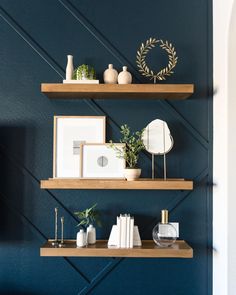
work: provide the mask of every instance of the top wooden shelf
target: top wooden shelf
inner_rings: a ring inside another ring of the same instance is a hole
[[[41,92],[45,94],[48,98],[77,98],[110,99],[114,98],[125,99],[181,99],[185,99],[191,96],[194,92],[194,84],[127,84],[125,85],[117,84],[53,84],[43,83],[41,86]]]

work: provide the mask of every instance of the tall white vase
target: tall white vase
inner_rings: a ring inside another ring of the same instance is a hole
[[[96,230],[94,226],[90,224],[88,228],[87,226],[87,244],[95,244],[96,242]]]
[[[66,74],[66,80],[72,80],[74,68],[73,63],[73,56],[71,55],[67,55],[67,59]]]
[[[123,66],[123,71],[119,73],[118,78],[118,83],[121,84],[131,84],[132,82],[132,74],[131,76],[130,72],[127,71],[127,66]]]
[[[118,72],[113,68],[113,64],[109,64],[108,67],[109,68],[105,70],[103,76],[105,85],[106,84],[116,84],[118,79]]]
[[[77,234],[77,236],[76,243],[77,247],[85,247],[86,245],[86,234],[82,228]]]

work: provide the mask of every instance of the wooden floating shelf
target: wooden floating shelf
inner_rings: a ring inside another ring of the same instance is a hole
[[[41,86],[41,92],[45,94],[48,98],[83,98],[102,99],[123,98],[130,99],[128,98],[139,99],[185,99],[191,96],[194,92],[194,84],[127,84],[125,85],[117,84],[53,84],[43,83]]]
[[[90,245],[84,248],[77,248],[75,240],[65,240],[65,248],[55,248],[51,245],[50,240],[40,248],[40,256],[51,256],[74,257],[115,257],[152,258],[193,258],[193,250],[185,241],[181,240],[177,240],[175,244],[170,247],[166,248],[160,248],[151,240],[146,240],[142,241],[142,246],[138,247],[122,249],[113,247],[107,247],[107,241],[102,240],[98,241],[94,245]]]
[[[136,181],[131,181],[112,179],[68,179],[50,178],[47,180],[41,180],[40,188],[45,189],[102,189],[109,190],[107,189],[132,190],[193,190],[193,181],[181,179],[169,179],[165,180],[161,179],[154,179],[156,180],[142,178]]]

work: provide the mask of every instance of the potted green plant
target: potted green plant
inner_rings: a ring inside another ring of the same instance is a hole
[[[78,211],[74,212],[74,215],[78,218],[79,222],[77,226],[81,226],[84,228],[86,228],[86,244],[92,244],[96,243],[96,228],[93,226],[96,224],[99,226],[101,226],[100,215],[98,211],[97,209],[96,211],[97,204],[94,204],[93,206],[82,211]],[[78,237],[84,232],[80,231],[77,235],[77,246],[78,244]]]
[[[73,79],[76,80],[91,80],[96,79],[96,74],[94,68],[88,65],[84,64],[82,64],[75,69],[73,73]]]
[[[115,146],[111,140],[110,143],[110,147],[117,151],[117,157],[125,159],[126,163],[126,167],[124,173],[125,178],[129,181],[135,180],[139,178],[141,174],[141,169],[137,167],[140,152],[145,148],[143,142],[142,138],[144,130],[143,128],[141,131],[131,132],[130,127],[126,124],[125,124],[121,126],[120,132],[122,136],[119,142],[125,144],[124,148],[120,149]]]

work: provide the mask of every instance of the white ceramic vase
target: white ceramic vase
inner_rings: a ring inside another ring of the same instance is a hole
[[[96,230],[94,226],[90,224],[88,228],[87,226],[87,244],[95,244],[96,242]]]
[[[113,68],[113,64],[109,64],[108,67],[109,68],[105,70],[103,76],[105,85],[106,84],[116,84],[118,80],[118,72]]]
[[[124,170],[124,176],[127,180],[128,181],[132,181],[136,180],[140,177],[141,173],[141,169],[137,168],[133,169],[131,168],[127,168],[125,169]]]
[[[76,243],[77,247],[85,247],[86,245],[86,234],[82,228],[77,234],[77,236]]]
[[[124,66],[123,69],[123,71],[119,73],[118,78],[118,84],[131,84],[132,82],[132,77],[131,73],[127,71],[127,66]]]
[[[71,55],[67,55],[67,59],[66,74],[66,80],[72,80],[74,68],[73,63],[73,56]]]

